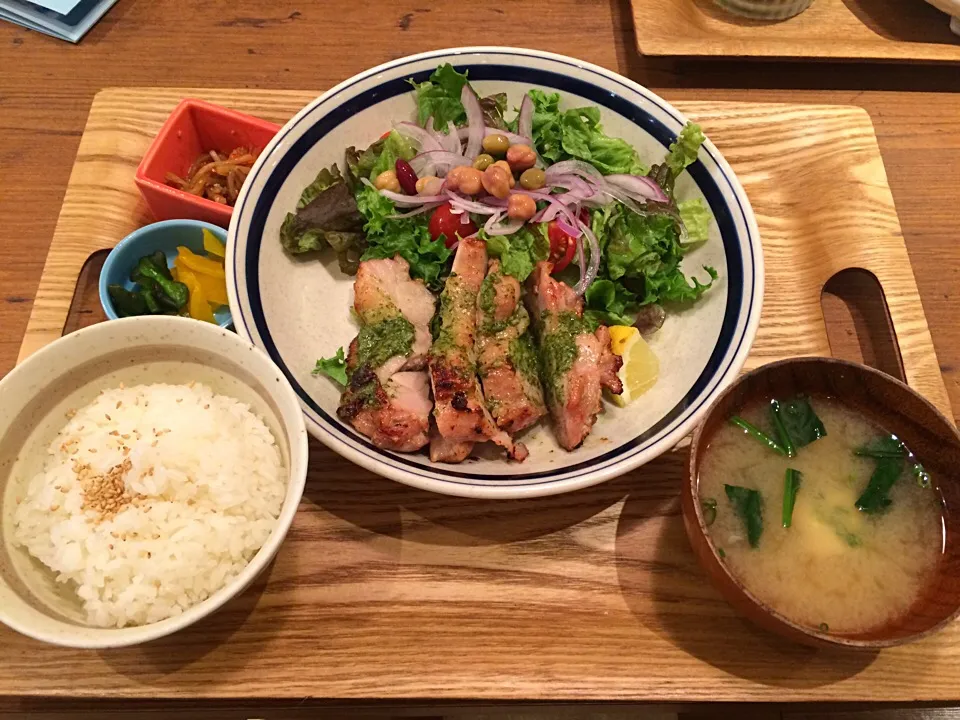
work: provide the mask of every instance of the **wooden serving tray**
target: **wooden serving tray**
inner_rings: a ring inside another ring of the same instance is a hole
[[[800,648],[754,628],[736,615],[711,587],[688,546],[679,512],[679,489],[687,454],[682,448],[614,481],[569,495],[523,501],[481,501],[428,494],[376,477],[314,443],[310,476],[299,513],[275,562],[253,587],[206,621],[168,638],[140,647],[92,653],[47,647],[1,628],[0,695],[116,698],[351,699],[732,701],[953,700],[960,696],[960,624],[921,643],[876,654],[846,654]],[[852,107],[683,102],[679,107],[698,121],[736,169],[757,214],[766,252],[766,302],[750,366],[793,355],[829,355],[820,296],[825,282],[843,268],[862,267],[875,274],[884,291],[907,379],[947,414],[951,413],[871,123],[865,111]],[[93,251],[109,247],[148,218],[133,182],[135,166],[167,114],[183,96],[197,96],[275,121],[283,121],[313,97],[313,93],[240,90],[117,89],[100,92],[91,110],[22,349],[21,358],[60,335],[81,266]]]
[[[763,57],[891,61],[906,60],[930,62],[960,61],[960,38],[949,30],[949,16],[921,0],[815,0],[810,8],[794,18],[780,22],[758,21],[738,17],[715,5],[713,0],[631,0],[638,50],[645,55]]]

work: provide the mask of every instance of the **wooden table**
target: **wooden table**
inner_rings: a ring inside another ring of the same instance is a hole
[[[616,70],[674,99],[733,99],[854,104],[865,107],[873,118],[929,323],[954,409],[960,410],[960,326],[954,322],[955,297],[960,294],[960,245],[957,241],[957,207],[960,180],[960,71],[957,67],[659,61],[644,59],[635,53],[627,0],[568,0],[471,3],[449,0],[436,2],[276,1],[238,0],[183,3],[122,0],[77,47],[3,24],[0,29],[0,374],[13,365],[90,102],[96,90],[113,85],[162,85],[307,89],[319,91],[371,65],[417,51],[476,42],[526,46],[574,55]],[[533,533],[555,532],[598,512],[611,512],[604,502],[618,492],[614,486],[593,497],[581,494],[585,506],[573,509],[561,498],[543,502],[534,520],[517,504],[490,518],[490,509],[418,494],[400,499],[419,517],[412,528],[430,520],[442,525],[451,513],[469,512],[477,534],[464,538],[458,553],[468,553],[472,543],[529,540]],[[602,619],[587,610],[542,637],[542,647],[514,648],[513,662],[557,662],[578,651],[578,635],[603,633]],[[785,652],[781,683],[824,684],[857,670],[847,661],[838,663],[835,677],[826,669],[804,676],[805,652]],[[599,672],[583,679],[562,699],[637,699],[609,684]],[[455,687],[456,678],[444,678],[442,658],[432,659],[433,677],[411,677],[399,695],[428,698],[439,686]],[[123,655],[135,664],[145,660],[156,677],[147,677],[139,695],[148,697],[150,684],[169,670],[167,659],[151,650]],[[386,508],[394,486],[363,474],[366,491]],[[489,700],[498,697],[498,685],[508,691],[510,681],[491,667]],[[664,488],[653,485],[643,503],[651,513],[670,498],[656,495]],[[589,552],[590,537],[568,537],[570,547]],[[345,478],[323,492],[351,491],[353,478]],[[513,622],[535,624],[541,619],[535,614],[514,616]],[[70,667],[63,666],[64,685],[58,693],[70,693]],[[535,583],[536,573],[528,567],[515,579]],[[674,700],[684,701],[684,679],[678,676]],[[0,696],[16,696],[15,683],[3,683]],[[79,310],[89,311],[96,299],[80,298]],[[367,651],[390,652],[390,637],[384,636],[382,648]],[[483,649],[451,647],[450,652],[467,653]],[[392,518],[374,518],[385,529]],[[617,658],[598,659],[597,669]]]

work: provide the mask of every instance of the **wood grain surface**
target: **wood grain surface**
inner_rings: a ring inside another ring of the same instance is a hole
[[[803,13],[784,21],[758,21],[737,16],[716,5],[714,0],[632,0],[638,48],[643,54],[658,55],[858,59],[879,61],[908,60],[928,62],[960,62],[960,40],[949,28],[949,16],[920,0],[818,0]]]
[[[298,523],[268,576],[212,620],[204,633],[116,653],[73,653],[41,647],[5,633],[0,693],[8,698],[33,695],[26,708],[81,707],[72,697],[112,697],[179,698],[272,694],[305,700],[322,687],[345,698],[427,697],[622,700],[657,697],[676,702],[744,698],[778,701],[794,698],[957,700],[955,630],[916,647],[870,656],[836,656],[787,646],[742,624],[710,588],[688,554],[677,512],[678,474],[684,454],[665,457],[645,470],[588,492],[528,503],[482,503],[421,494],[336,463],[333,455],[317,446],[314,457],[331,472],[312,476]],[[675,101],[724,100],[862,105],[873,120],[913,268],[953,406],[960,403],[960,327],[954,322],[960,272],[955,210],[960,183],[960,74],[951,66],[757,63],[660,59],[637,56],[632,12],[627,0],[571,0],[462,3],[455,0],[386,2],[215,0],[196,2],[121,0],[78,47],[0,23],[0,373],[15,361],[92,98],[111,84],[322,90],[369,66],[404,54],[469,42],[494,42],[568,53],[619,71]],[[295,669],[287,670],[290,643],[296,644]],[[821,187],[806,188],[812,202],[823,195]],[[463,35],[466,27],[480,27],[479,38]],[[306,581],[306,591],[293,600],[292,590]]]
[[[88,654],[44,648],[39,669],[33,642],[4,630],[0,639],[19,659],[0,665],[0,692],[138,697],[173,694],[202,697],[347,697],[529,699],[615,698],[654,701],[681,699],[871,699],[880,680],[892,699],[944,699],[945,688],[960,684],[950,644],[960,638],[960,625],[923,643],[873,656],[814,654],[780,687],[776,681],[804,651],[764,635],[733,615],[700,572],[682,530],[676,495],[684,474],[684,449],[596,490],[543,501],[500,503],[461,501],[431,495],[379,480],[317,445],[313,451],[308,490],[287,542],[265,579],[208,622],[147,647]],[[764,243],[767,285],[764,311],[750,366],[795,354],[830,354],[819,298],[825,282],[840,270],[858,266],[873,271],[882,285],[909,382],[951,414],[869,117],[857,107],[681,102],[678,107],[699,122],[735,168],[754,206]],[[83,259],[94,249],[111,245],[147,218],[132,179],[135,165],[170,110],[185,96],[198,97],[281,122],[313,97],[313,92],[115,88],[98,93],[88,119],[28,328],[24,353],[60,333]],[[898,687],[894,682],[923,657],[932,672]],[[64,692],[58,669],[67,665],[76,684]],[[675,678],[697,678],[679,694]]]

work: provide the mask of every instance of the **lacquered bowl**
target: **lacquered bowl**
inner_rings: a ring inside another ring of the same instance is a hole
[[[951,421],[912,388],[884,373],[865,366],[829,358],[801,358],[766,365],[743,376],[719,397],[692,438],[688,476],[682,490],[682,509],[686,530],[696,557],[716,588],[743,616],[768,630],[804,644],[857,649],[876,649],[912,642],[935,632],[960,615],[960,436]],[[699,469],[706,450],[719,428],[744,405],[764,398],[801,394],[831,397],[901,438],[932,474],[943,497],[946,541],[943,556],[931,585],[904,616],[884,626],[853,634],[829,633],[795,623],[755,597],[728,569],[710,538],[701,508],[698,486]]]
[[[301,193],[323,167],[342,162],[345,146],[368,147],[396,122],[416,119],[416,106],[409,79],[425,81],[440,64],[449,63],[468,75],[480,95],[506,92],[509,107],[519,107],[524,94],[532,88],[561,93],[561,109],[590,105],[598,109],[606,132],[629,141],[647,162],[660,162],[687,119],[675,108],[649,90],[609,70],[573,58],[521,48],[476,47],[441,50],[403,58],[366,71],[343,82],[307,105],[279,132],[258,159],[239,196],[229,230],[227,269],[228,293],[236,331],[266,351],[288,377],[300,400],[311,433],[345,458],[383,476],[427,490],[459,496],[512,499],[568,492],[617,477],[665,452],[690,433],[718,393],[737,377],[758,328],[763,291],[762,247],[754,215],[742,186],[718,149],[707,139],[696,162],[677,179],[677,199],[703,198],[713,215],[706,244],[684,257],[683,269],[704,279],[703,265],[715,267],[721,279],[695,304],[671,315],[650,343],[660,362],[660,380],[641,400],[621,409],[608,402],[588,439],[572,453],[561,449],[545,421],[521,436],[531,455],[522,463],[510,463],[491,451],[458,465],[431,462],[425,453],[403,454],[381,450],[337,416],[341,389],[327,378],[313,375],[316,360],[348,346],[358,331],[350,312],[354,278],[342,273],[332,252],[307,260],[292,258],[280,247],[279,232],[286,215],[295,209]]]

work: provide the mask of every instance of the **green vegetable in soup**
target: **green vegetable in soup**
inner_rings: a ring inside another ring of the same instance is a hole
[[[717,515],[717,501],[712,498],[705,498],[701,500],[701,508],[703,515],[705,524],[709,527],[715,522]]]
[[[725,484],[724,486],[725,492],[735,511],[742,521],[746,529],[748,541],[751,547],[758,548],[763,529],[762,508],[762,499],[759,490]]]
[[[786,429],[784,421],[781,412],[781,406],[778,400],[774,399],[770,401],[770,414],[780,445],[785,451],[787,457],[791,458],[796,456],[796,450]]]
[[[780,403],[777,412],[783,425],[784,430],[794,448],[798,449],[806,446],[827,434],[825,427],[813,409],[808,398],[798,397],[789,401]]]
[[[903,472],[904,458],[884,457],[878,460],[877,465],[866,488],[856,502],[856,506],[860,511],[870,514],[878,514],[884,512],[892,502],[888,493]]]
[[[875,439],[869,443],[854,450],[857,456],[877,459],[892,458],[904,458],[910,460],[915,460],[914,456],[896,435],[886,435]],[[920,462],[911,462],[909,469],[915,480],[920,487],[927,488],[931,486],[931,477]]]
[[[738,427],[745,431],[745,433],[751,436],[772,450],[781,455],[787,455],[787,451],[776,441],[759,428],[748,421],[738,416],[732,416],[729,421],[733,425]]]
[[[796,500],[797,493],[801,485],[802,473],[792,468],[788,468],[785,473],[784,486],[784,493],[782,509],[782,527],[789,528],[792,523],[792,518]]]

